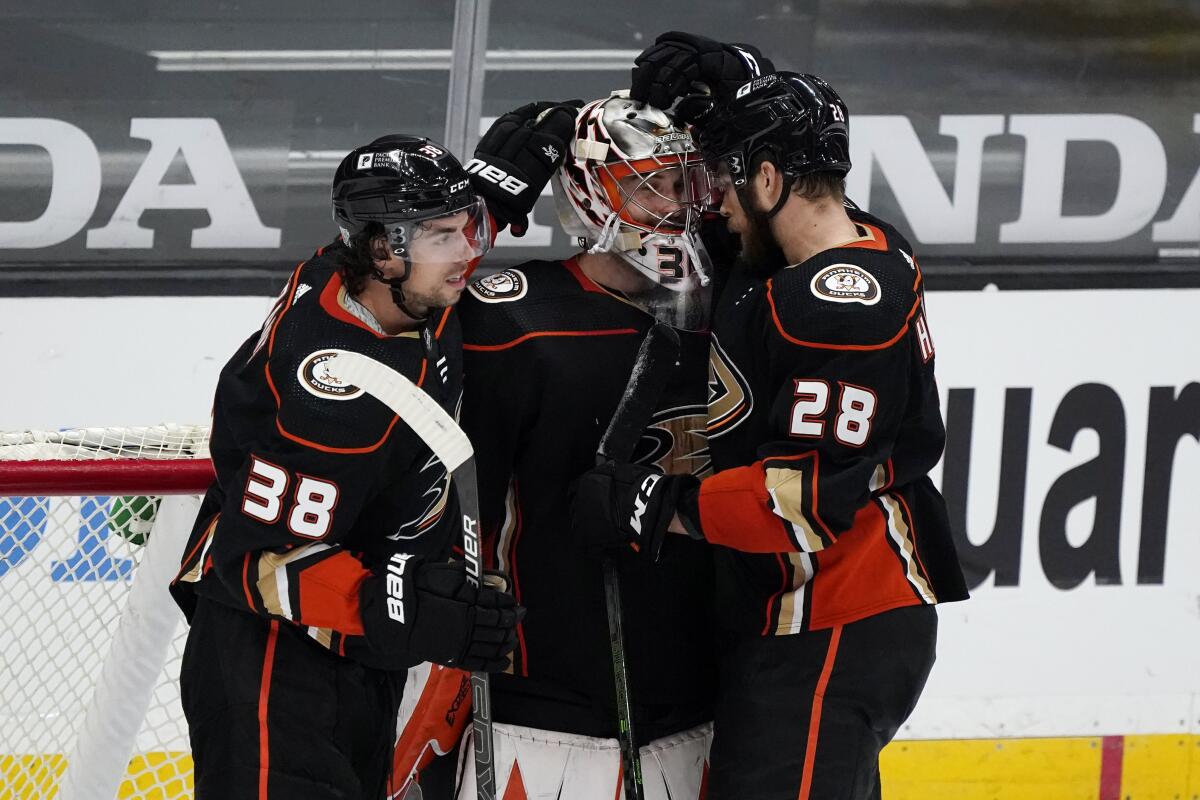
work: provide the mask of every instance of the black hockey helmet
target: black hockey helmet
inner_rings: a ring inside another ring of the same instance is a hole
[[[397,134],[381,137],[346,154],[335,172],[332,189],[333,218],[347,247],[373,223],[380,223],[391,252],[405,263],[402,274],[389,278],[371,262],[361,267],[373,278],[389,286],[394,301],[409,317],[418,318],[409,306],[402,286],[411,273],[413,262],[449,263],[482,256],[491,246],[490,218],[483,200],[473,189],[467,174],[455,156],[428,138]],[[423,238],[433,219],[464,214],[460,237],[434,236]]]
[[[469,178],[459,161],[448,150],[426,138],[406,135],[388,135],[353,150],[343,158],[334,175],[332,194],[333,217],[346,244],[374,221],[383,225],[395,255],[407,259],[412,225],[434,218],[470,210],[472,218],[487,219],[482,201],[472,188]],[[482,241],[487,241],[487,236],[477,236]]]
[[[752,160],[765,150],[770,159],[790,181],[814,172],[825,171],[845,175],[850,168],[847,107],[835,90],[824,80],[814,75],[789,72],[776,72],[752,80],[738,89],[733,99],[718,105],[703,122],[696,134],[697,144],[711,166],[726,166],[735,189],[745,185]]]

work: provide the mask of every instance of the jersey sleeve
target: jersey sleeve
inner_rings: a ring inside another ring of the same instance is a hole
[[[383,520],[363,519],[363,508],[377,496],[391,466],[388,460],[396,417],[377,400],[364,394],[348,399],[295,394],[286,386],[305,379],[304,361],[277,353],[266,365],[250,363],[244,370],[266,370],[278,398],[277,414],[248,421],[239,418],[235,430],[254,430],[254,441],[238,449],[240,455],[219,471],[220,501],[217,512],[185,558],[180,580],[217,579],[224,587],[223,595],[245,610],[315,628],[326,628],[347,635],[363,634],[358,589],[370,573],[358,552],[347,545],[352,529],[360,542],[363,524],[381,524]],[[229,418],[249,412],[237,404],[240,377],[230,377],[213,424],[229,427]]]
[[[770,393],[766,435],[756,449],[756,460],[746,465],[721,471],[702,481],[698,502],[701,527],[707,541],[747,552],[816,552],[832,545],[853,526],[857,512],[893,481],[892,455],[910,400],[910,373],[913,362],[911,323],[921,305],[916,301],[882,324],[862,310],[830,309],[841,329],[854,330],[853,314],[892,334],[866,337],[867,343],[859,344],[852,337],[819,341],[798,338],[779,321],[778,309],[766,335],[770,362]],[[808,328],[821,330],[824,309],[809,307],[805,318]]]

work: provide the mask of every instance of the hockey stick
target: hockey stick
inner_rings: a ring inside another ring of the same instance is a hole
[[[337,350],[337,355],[325,363],[326,370],[346,384],[357,387],[386,405],[426,443],[452,475],[462,517],[463,543],[468,580],[477,588],[481,585],[481,550],[479,536],[479,504],[473,448],[468,438],[452,417],[429,395],[400,373],[377,361],[361,354]],[[489,675],[483,672],[471,672],[474,757],[478,800],[495,800],[496,788],[493,759],[493,739]]]
[[[648,332],[640,347],[625,391],[599,444],[596,458],[598,464],[611,460],[629,462],[643,431],[650,421],[678,357],[680,343],[677,331],[662,323],[655,323]],[[618,717],[620,750],[625,765],[622,774],[626,800],[644,800],[644,789],[638,741],[635,734],[626,658],[619,576],[615,562],[610,557],[602,561]]]

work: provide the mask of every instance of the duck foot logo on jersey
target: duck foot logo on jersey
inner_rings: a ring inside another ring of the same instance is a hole
[[[507,269],[481,279],[469,285],[469,292],[482,302],[493,303],[513,301],[524,297],[527,291],[527,279],[522,271],[515,269]]]
[[[325,399],[344,400],[353,399],[363,394],[363,390],[356,386],[344,382],[327,371],[325,364],[341,351],[335,350],[323,350],[311,354],[302,360],[297,370],[297,378],[306,391],[314,395]]]
[[[878,303],[880,296],[880,287],[875,278],[863,268],[849,264],[834,264],[818,272],[811,281],[811,289],[814,295],[822,299],[840,303],[859,303],[870,306]]]

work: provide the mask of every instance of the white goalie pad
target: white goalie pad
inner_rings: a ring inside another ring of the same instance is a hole
[[[497,772],[497,796],[517,800],[556,800],[561,797],[576,800],[610,800],[623,797],[619,744],[616,739],[604,739],[546,731],[495,722],[494,738]],[[658,739],[641,748],[643,778],[646,800],[699,800],[706,773],[712,738],[712,724],[705,724],[683,732]],[[457,800],[476,800],[474,766],[471,758],[465,758]],[[471,752],[469,734],[462,751]]]

